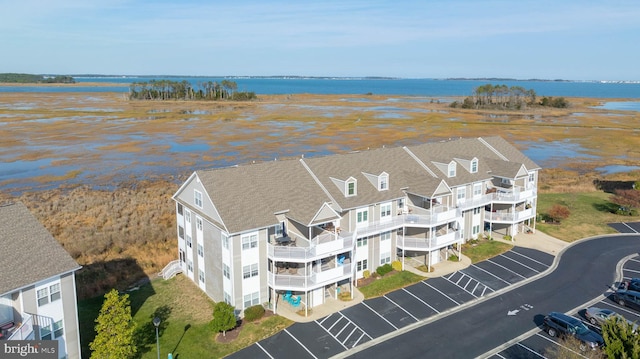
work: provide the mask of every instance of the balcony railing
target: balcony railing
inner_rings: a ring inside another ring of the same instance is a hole
[[[362,237],[376,234],[408,226],[415,227],[432,227],[446,223],[455,220],[457,216],[457,209],[444,206],[438,206],[431,209],[426,209],[418,207],[411,207],[411,213],[403,214],[396,216],[392,216],[389,220],[383,221],[369,222],[368,225],[358,227],[358,235]]]
[[[31,340],[35,339],[34,324],[34,318],[32,314],[22,313],[22,321],[21,325],[14,329],[11,334],[8,338],[8,340]]]
[[[526,190],[521,187],[516,186],[511,189],[507,189],[498,187],[495,187],[497,191],[492,193],[493,197],[493,201],[498,202],[502,202],[515,203],[524,201],[531,198],[535,197],[536,193],[535,189]]]
[[[532,218],[535,214],[533,208],[529,208],[522,211],[510,212],[503,211],[493,212],[485,212],[485,220],[491,222],[512,223],[516,223],[528,219]]]
[[[490,204],[493,199],[493,194],[486,194],[479,197],[471,198],[467,199],[458,203],[460,210],[465,211],[474,208],[482,207]]]
[[[353,272],[351,263],[345,263],[344,265],[323,271],[315,272],[310,270],[308,274],[304,275],[304,268],[302,269],[300,274],[277,274],[272,272],[268,272],[268,285],[279,290],[300,290],[298,291],[310,290],[351,277]]]
[[[352,234],[348,237],[338,237],[338,239],[320,243],[306,247],[291,245],[287,246],[267,244],[268,256],[271,259],[278,261],[287,261],[306,262],[312,260],[323,258],[330,255],[346,251],[353,249],[354,242]]]
[[[446,234],[437,236],[434,238],[429,238],[399,237],[397,241],[397,245],[400,249],[422,251],[427,251],[439,249],[458,242],[461,238],[460,231],[452,231]]]

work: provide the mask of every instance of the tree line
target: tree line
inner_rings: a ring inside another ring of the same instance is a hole
[[[55,76],[48,76],[31,74],[13,73],[0,73],[0,82],[7,83],[75,83],[74,77],[61,75]]]
[[[152,80],[148,82],[134,82],[130,85],[129,96],[129,100],[204,100],[208,101],[223,100],[227,100],[246,101],[258,98],[254,92],[241,91],[237,92],[237,83],[233,81],[224,80],[219,83],[214,81],[210,81],[201,83],[196,87],[192,86],[188,81]]]
[[[505,85],[499,85],[485,84],[474,89],[472,95],[465,98],[462,102],[454,101],[449,107],[456,108],[458,107],[466,109],[495,109],[518,110],[524,109],[528,106],[544,106],[548,107],[565,108],[570,104],[562,97],[555,98],[551,97],[543,97],[538,103],[536,92],[532,89],[526,89],[520,86],[515,86],[509,87]]]

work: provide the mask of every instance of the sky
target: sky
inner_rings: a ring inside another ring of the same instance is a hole
[[[609,80],[640,81],[640,1],[634,0],[510,0],[442,0],[388,1],[364,0],[316,1],[226,0],[0,0],[0,72],[46,74],[162,75],[205,76],[337,76],[344,77],[377,76],[411,78],[491,77],[525,79]]]

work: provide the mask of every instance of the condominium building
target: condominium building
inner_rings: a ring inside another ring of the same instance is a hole
[[[2,247],[0,254],[0,270],[3,274],[0,278],[0,340],[58,340],[57,354],[59,358],[80,358],[80,343],[78,325],[77,301],[74,272],[81,268],[22,203],[0,204],[0,240]]]
[[[425,264],[430,266],[448,258],[450,251],[459,250],[462,243],[488,233],[514,236],[522,232],[535,230],[538,166],[501,137],[461,139],[396,148],[384,148],[320,157],[294,159],[195,171],[175,194],[178,250],[176,266],[214,300],[228,302],[240,312],[251,305],[267,304],[275,310],[284,300],[296,296],[306,309],[321,305],[329,298],[336,298],[340,290],[352,292],[357,279],[381,266],[407,255],[420,254]]]

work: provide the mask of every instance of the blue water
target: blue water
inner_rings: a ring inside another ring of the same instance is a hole
[[[410,79],[386,79],[308,78],[231,78],[238,86],[238,91],[251,91],[257,94],[362,94],[426,96],[436,97],[441,96],[468,96],[479,86],[490,83],[496,85],[518,86],[528,89],[532,89],[540,96],[590,97],[595,98],[640,98],[640,83],[611,83],[589,82],[549,81],[483,80]],[[87,82],[118,83],[123,86],[39,87],[24,86],[20,87],[0,86],[0,92],[128,92],[130,84],[134,82],[146,82],[163,79],[162,77],[82,77],[75,80],[80,83]],[[164,77],[173,81],[187,81],[194,86],[204,82],[213,81],[220,82],[226,78],[218,77]]]
[[[609,110],[632,111],[640,111],[640,102],[620,101],[616,102],[607,102],[604,104],[600,106],[596,106],[593,108],[597,108]]]

